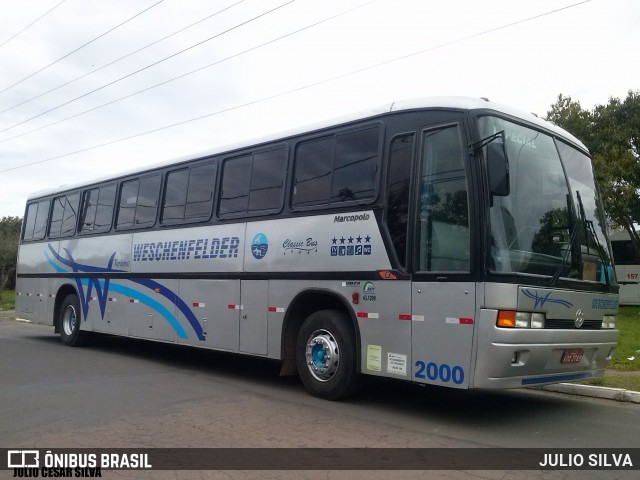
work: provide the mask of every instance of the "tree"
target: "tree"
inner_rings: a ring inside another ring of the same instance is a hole
[[[3,217],[0,221],[0,294],[15,273],[17,265],[17,257],[19,240],[21,229],[22,219],[17,217]]]
[[[583,110],[579,103],[560,94],[556,102],[547,113],[547,119],[553,123],[566,129],[584,142],[592,154],[594,169],[608,216],[614,225],[626,229],[636,246],[640,251],[640,236],[633,224],[640,224],[640,92],[629,91],[624,101],[611,97],[606,105],[598,105],[591,111]]]

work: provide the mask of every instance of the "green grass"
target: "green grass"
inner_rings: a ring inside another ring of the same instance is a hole
[[[15,310],[15,290],[5,290],[0,292],[0,311],[5,310]]]
[[[638,392],[640,391],[640,307],[620,307],[616,324],[619,331],[619,338],[615,353],[608,367],[611,371],[605,373],[605,377],[597,379],[588,380],[580,383],[599,386],[615,388],[621,388]]]
[[[626,375],[605,376],[604,378],[594,379],[584,382],[579,382],[591,385],[614,388],[620,388],[636,392],[640,392],[640,376],[636,375],[630,375],[628,371]]]
[[[615,353],[609,367],[610,368],[621,371],[640,371],[640,307],[620,307],[617,319],[616,325],[620,333]],[[633,357],[633,361],[628,359]]]

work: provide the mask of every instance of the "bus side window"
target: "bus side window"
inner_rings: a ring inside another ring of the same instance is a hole
[[[116,188],[114,184],[84,191],[84,194],[81,208],[79,232],[83,233],[96,232],[104,232],[109,230],[111,226],[115,198]]]
[[[159,174],[138,179],[123,182],[121,187],[120,202],[116,227],[117,229],[136,227],[148,227],[154,225],[156,216],[161,182],[161,176]]]
[[[184,216],[189,178],[189,169],[183,169],[167,173],[166,188],[161,216],[161,224],[171,224],[178,223],[184,220]]]
[[[52,212],[51,216],[51,220],[49,228],[49,236],[54,237],[60,236],[61,228],[63,219],[66,200],[66,197],[60,197],[54,198],[53,203],[54,203]]]
[[[219,211],[220,215],[239,213],[247,211],[249,194],[252,165],[252,155],[248,155],[229,159],[224,162],[222,172],[222,189],[220,199]]]
[[[70,236],[74,234],[76,229],[78,205],[80,196],[79,194],[74,194],[66,196],[65,201],[65,205],[63,218],[60,232],[61,236]]]
[[[38,207],[38,203],[33,203],[28,205],[27,210],[25,217],[25,225],[23,235],[23,240],[27,241],[33,239],[33,234],[37,212]]]
[[[24,220],[23,241],[41,240],[45,236],[48,219],[50,203],[50,200],[45,200],[35,203],[28,204]]]
[[[407,228],[408,223],[409,207],[410,181],[415,133],[411,133],[395,137],[390,144],[387,196],[387,225],[393,246],[401,266],[406,266]]]
[[[82,232],[90,232],[94,230],[94,226],[96,213],[96,207],[99,189],[94,189],[84,191],[81,213],[79,231]]]
[[[282,147],[277,149],[257,153],[254,155],[248,208],[250,212],[281,209],[286,168],[286,149]]]
[[[121,186],[120,193],[120,201],[116,225],[116,228],[130,228],[134,226],[135,215],[138,193],[139,179],[124,182]]]
[[[377,171],[379,140],[379,127],[375,127],[336,136],[335,155],[331,188],[331,203],[372,198],[375,192],[375,182]]]
[[[467,185],[463,161],[463,150],[457,126],[453,125],[425,132],[423,139],[423,153],[418,202],[418,225],[417,229],[418,271],[439,271],[468,272],[470,268],[470,242]]]
[[[108,231],[111,227],[115,202],[116,190],[116,185],[114,184],[100,187],[99,193],[95,210],[95,218],[94,231],[99,232],[103,232]]]
[[[372,199],[375,194],[375,190],[379,152],[380,128],[376,126],[313,139],[299,143],[296,147],[292,207],[319,206],[352,201]]]
[[[141,179],[137,199],[135,214],[135,227],[145,227],[152,226],[155,222],[161,183],[161,175],[155,175]]]
[[[286,148],[280,147],[273,149],[261,151],[250,154],[228,159],[224,163],[222,169],[222,189],[220,197],[219,212],[220,216],[245,214],[249,213],[254,214],[261,212],[279,210],[282,205],[286,160]]]
[[[79,194],[73,194],[55,198],[49,229],[49,237],[62,237],[74,235],[77,216],[77,211],[79,198]]]
[[[211,215],[213,203],[213,197],[215,182],[216,166],[215,162],[205,165],[194,167],[190,169],[189,182],[184,216],[186,220],[208,220]]]

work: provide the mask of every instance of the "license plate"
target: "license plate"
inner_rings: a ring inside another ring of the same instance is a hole
[[[582,360],[584,353],[583,349],[572,349],[564,351],[562,356],[561,363],[565,364],[578,363]]]

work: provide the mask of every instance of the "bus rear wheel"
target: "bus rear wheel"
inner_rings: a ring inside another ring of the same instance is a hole
[[[304,321],[298,334],[296,348],[296,360],[298,372],[305,387],[312,395],[329,400],[335,400],[344,398],[353,393],[357,385],[357,368],[355,342],[355,338],[349,317],[345,313],[335,310],[321,310],[313,313]]]
[[[66,296],[62,303],[58,316],[58,324],[62,343],[68,346],[82,346],[86,344],[88,340],[89,332],[80,330],[81,324],[81,313],[79,300],[77,294],[71,294]]]

